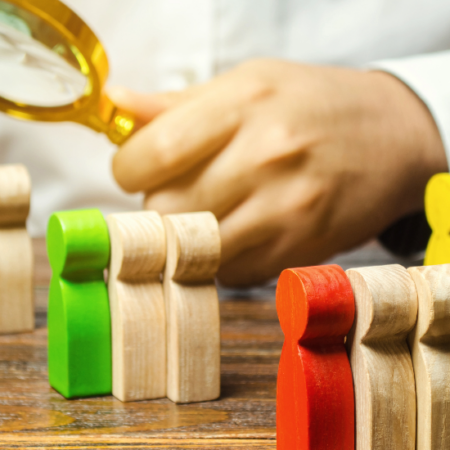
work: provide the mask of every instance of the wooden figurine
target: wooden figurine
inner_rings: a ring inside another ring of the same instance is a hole
[[[164,226],[160,216],[157,212],[146,211],[110,215],[107,219],[111,242],[111,257],[108,286],[111,310],[113,365],[113,395],[123,401],[150,399],[165,397],[166,393],[166,339],[165,308],[161,278],[161,274],[164,268],[166,256],[166,247]]]
[[[31,187],[30,177],[26,168],[21,165],[2,165],[0,169],[0,333],[12,333],[30,331],[34,329],[34,312],[33,289],[32,283],[34,262],[31,241],[26,229],[26,220],[29,212]]]
[[[446,173],[434,175],[426,186],[425,197],[425,208],[428,222],[433,231],[427,247],[424,265],[434,265],[450,263],[450,174]]]
[[[414,450],[416,431],[416,406],[414,374],[411,357],[407,344],[407,336],[415,324],[417,315],[417,296],[414,283],[406,269],[399,265],[386,265],[388,266],[351,269],[346,272],[350,280],[355,298],[356,310],[356,319],[347,340],[353,376],[355,394],[356,446],[357,450]]]
[[[184,403],[206,401],[218,398],[220,394],[220,324],[218,298],[214,280],[220,261],[221,244],[217,220],[211,212],[201,212],[188,214],[168,215],[163,218],[166,231],[167,247],[167,259],[164,277],[164,293],[166,308],[167,332],[167,397],[176,403]]]
[[[285,337],[278,371],[277,390],[277,450],[354,450],[354,399],[351,369],[345,348],[344,340],[353,323],[355,308],[351,286],[343,270],[337,264],[317,267],[288,269],[283,271],[278,281],[276,296],[276,303],[279,320]]]
[[[112,389],[111,334],[110,315],[108,297],[104,276],[104,269],[108,266],[110,250],[107,225],[100,211],[94,209],[54,213],[50,218],[47,233],[47,249],[52,271],[52,279],[50,284],[48,318],[48,364],[50,385],[67,398],[110,394]]]
[[[450,448],[450,264],[437,266],[417,267],[408,269],[417,288],[418,300],[418,319],[415,327],[410,335],[410,344],[415,374],[417,397],[417,450],[446,450]]]

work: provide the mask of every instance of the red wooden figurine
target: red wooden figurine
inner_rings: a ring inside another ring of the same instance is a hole
[[[344,339],[351,327],[354,319],[355,307],[352,289],[349,281],[343,270],[336,265],[288,269],[282,272],[277,285],[276,302],[278,315],[285,337],[278,373],[277,392],[277,450],[354,450],[354,396],[351,370],[344,344]]]

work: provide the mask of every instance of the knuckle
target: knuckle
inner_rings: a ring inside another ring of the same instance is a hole
[[[283,122],[277,122],[272,124],[268,130],[268,138],[278,147],[290,147],[295,144],[297,144],[297,131],[292,127],[288,124]]]
[[[264,141],[259,150],[258,155],[254,160],[256,167],[261,168],[271,167],[278,163],[293,163],[298,159],[303,159],[306,154],[306,146],[302,138],[296,130],[287,124],[283,123],[274,123],[267,128],[264,133]]]
[[[275,90],[273,86],[265,80],[261,79],[253,79],[248,83],[246,91],[246,95],[249,101],[254,102],[267,98],[273,95]]]
[[[181,147],[181,142],[176,133],[172,130],[168,130],[163,128],[153,133],[150,143],[151,152],[153,157],[153,162],[160,170],[169,170],[177,164],[179,151]]]
[[[254,102],[261,100],[272,95],[275,90],[274,84],[271,78],[268,63],[264,60],[250,60],[252,61],[245,62],[241,64],[236,74],[242,81],[241,85],[244,86],[243,91],[243,96],[247,101]]]

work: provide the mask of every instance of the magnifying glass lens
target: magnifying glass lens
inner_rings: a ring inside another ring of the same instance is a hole
[[[83,59],[77,49],[65,41],[63,37],[43,20],[27,11],[9,3],[0,0],[0,71],[1,75],[0,90],[0,96],[15,103],[41,107],[55,107],[67,105],[75,102],[89,91],[88,77],[84,74],[82,65]]]
[[[88,127],[97,132],[103,132],[114,144],[121,145],[132,133],[136,124],[133,115],[116,107],[102,90],[108,74],[108,61],[103,46],[88,25],[74,12],[59,0],[0,0],[0,111],[19,119],[52,122],[71,121]]]

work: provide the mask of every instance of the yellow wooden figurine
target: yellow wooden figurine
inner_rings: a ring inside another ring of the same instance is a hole
[[[450,173],[443,173],[433,176],[426,187],[425,198],[425,208],[428,222],[432,230],[432,234],[427,247],[424,265],[437,265],[450,263]]]

